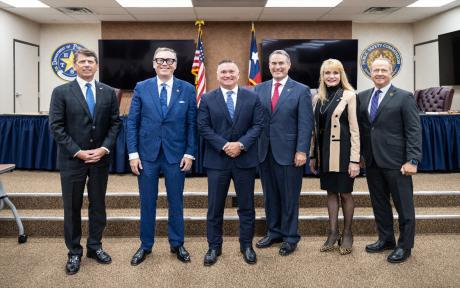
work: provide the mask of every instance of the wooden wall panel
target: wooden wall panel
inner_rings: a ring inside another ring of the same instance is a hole
[[[234,60],[240,67],[240,85],[246,85],[247,81],[251,23],[247,22],[207,22],[203,29],[203,40],[205,52],[207,87],[208,91],[217,87],[216,74],[216,66],[219,61],[225,58]],[[263,39],[352,39],[352,22],[255,22],[257,42],[261,43]],[[102,22],[101,29],[102,39],[192,39],[196,41],[197,29],[193,22]],[[259,43],[259,55],[261,58],[261,48]]]

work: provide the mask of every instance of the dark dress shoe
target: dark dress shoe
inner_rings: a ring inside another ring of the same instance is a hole
[[[131,264],[132,266],[136,266],[143,262],[145,260],[146,256],[147,255],[151,253],[151,251],[149,250],[144,250],[143,248],[139,248],[133,256],[131,260]]]
[[[184,247],[185,246],[180,246],[176,247],[171,247],[171,252],[176,254],[178,259],[182,262],[189,262],[191,261],[190,256],[188,252]]]
[[[257,248],[266,248],[271,246],[272,244],[276,243],[280,243],[283,241],[280,239],[274,239],[270,237],[268,235],[264,237],[257,242],[256,245]]]
[[[221,254],[221,248],[210,248],[207,252],[204,257],[204,266],[210,266],[216,263],[217,261],[218,256],[222,255]]]
[[[282,256],[286,256],[294,252],[297,246],[297,244],[290,243],[286,242],[283,242],[279,251],[279,254]]]
[[[255,252],[252,247],[248,247],[244,248],[241,248],[240,250],[243,255],[243,257],[246,263],[251,264],[256,264],[257,260],[257,257]]]
[[[392,253],[387,257],[388,262],[393,263],[400,263],[404,262],[410,257],[411,253],[411,249],[405,249],[398,247],[396,247]]]
[[[68,260],[66,264],[66,271],[67,275],[71,275],[76,274],[79,270],[80,269],[81,257],[80,255],[69,255],[68,258]]]
[[[111,256],[101,248],[95,251],[89,250],[87,252],[87,257],[90,258],[96,259],[98,263],[105,264],[110,264],[112,261]]]
[[[382,252],[385,250],[391,250],[395,248],[395,243],[382,241],[383,240],[379,240],[374,243],[367,245],[366,244],[365,250],[366,252],[371,253],[375,253]]]

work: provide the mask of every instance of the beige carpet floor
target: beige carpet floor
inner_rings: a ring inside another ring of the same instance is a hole
[[[0,238],[0,287],[218,287],[409,287],[459,287],[460,279],[460,250],[458,246],[460,235],[422,235],[417,237],[412,257],[406,262],[401,264],[391,264],[386,261],[388,252],[380,254],[369,254],[364,251],[364,246],[375,238],[364,236],[356,237],[352,255],[340,256],[337,252],[321,253],[317,250],[325,239],[316,237],[304,237],[299,244],[298,249],[293,255],[284,258],[278,255],[278,246],[261,250],[257,248],[258,261],[257,265],[247,265],[238,250],[239,245],[237,238],[224,238],[223,253],[216,265],[204,268],[202,261],[207,245],[204,238],[186,238],[186,246],[192,255],[192,262],[188,264],[181,263],[169,252],[167,238],[158,238],[153,251],[142,265],[133,268],[128,262],[140,243],[137,238],[114,238],[104,239],[104,247],[113,256],[113,263],[109,265],[102,265],[84,256],[80,272],[72,276],[66,276],[64,269],[66,258],[66,251],[62,238],[32,238],[25,245],[18,245],[15,238]]]
[[[18,170],[11,173],[7,173],[0,176],[6,192],[61,192],[60,181],[58,172],[30,171]],[[414,191],[456,191],[460,190],[460,173],[421,173],[414,176]],[[107,192],[138,192],[137,178],[131,174],[120,175],[113,174],[109,176]],[[206,177],[187,177],[185,183],[185,187],[184,191],[195,192],[207,191],[207,181]],[[304,177],[302,191],[320,191],[319,179],[314,177]],[[367,183],[365,177],[358,177],[355,182],[354,191],[368,191]],[[255,191],[263,191],[258,178],[256,181]],[[160,191],[165,191],[163,179],[160,179]],[[234,191],[233,185],[229,190]]]

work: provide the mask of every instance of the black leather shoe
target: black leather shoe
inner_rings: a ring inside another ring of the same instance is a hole
[[[257,242],[256,245],[257,248],[266,248],[271,246],[272,244],[276,243],[280,243],[283,241],[280,239],[276,239],[270,238],[268,235],[264,237]]]
[[[395,248],[395,243],[382,241],[383,240],[377,240],[376,242],[368,245],[366,245],[365,250],[366,252],[371,253],[375,253],[382,252],[385,250],[391,250]]]
[[[151,251],[149,250],[144,250],[143,248],[139,248],[133,256],[131,260],[131,264],[132,266],[136,266],[143,262],[145,260],[146,256],[147,255],[151,253]]]
[[[191,261],[190,256],[188,252],[184,247],[185,246],[180,246],[176,247],[171,247],[171,252],[176,254],[178,259],[182,262],[189,262]]]
[[[80,255],[69,255],[68,258],[68,260],[66,264],[66,271],[67,275],[71,275],[76,274],[79,270],[80,269],[81,257]]]
[[[388,256],[387,261],[391,263],[400,263],[404,262],[410,257],[411,253],[411,249],[405,249],[398,247],[396,247],[392,253]]]
[[[95,251],[91,250],[89,250],[87,252],[87,257],[90,258],[96,259],[97,262],[101,264],[110,264],[112,261],[111,256],[101,248]]]
[[[210,266],[216,263],[217,261],[218,256],[222,255],[221,254],[221,248],[210,248],[207,252],[204,257],[204,266]]]
[[[251,264],[256,264],[257,260],[257,257],[255,252],[252,247],[248,247],[244,248],[241,248],[240,250],[243,255],[243,257],[246,263]]]
[[[297,246],[297,244],[287,243],[289,242],[283,242],[279,251],[279,254],[282,256],[286,256],[294,252]]]

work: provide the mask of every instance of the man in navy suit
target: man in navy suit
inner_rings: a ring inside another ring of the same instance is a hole
[[[357,105],[358,121],[360,125],[361,149],[367,171],[367,181],[379,237],[377,241],[366,246],[365,250],[369,253],[377,253],[386,250],[393,250],[386,260],[391,263],[399,263],[407,260],[414,245],[415,231],[415,212],[413,198],[413,188],[412,175],[416,174],[418,164],[421,160],[422,154],[422,131],[417,106],[412,93],[398,88],[391,84],[393,65],[389,59],[379,57],[372,62],[371,69],[371,77],[374,87],[358,94]],[[393,215],[390,198],[391,198],[398,213],[399,231],[399,238],[397,244],[395,240],[393,221]]]
[[[279,254],[283,256],[289,255],[295,250],[300,237],[298,230],[299,199],[302,183],[302,178],[307,158],[306,154],[309,148],[313,124],[313,116],[311,96],[309,87],[293,80],[288,77],[288,72],[291,64],[289,54],[283,50],[276,50],[269,55],[269,68],[273,78],[256,86],[255,91],[259,96],[266,115],[264,129],[258,142],[259,148],[260,174],[264,195],[267,229],[266,236],[257,242],[256,247],[261,248],[269,247],[274,243],[282,242]]]
[[[81,236],[81,210],[85,183],[87,187],[89,204],[88,222],[87,257],[96,259],[99,263],[110,264],[112,260],[109,254],[103,250],[101,241],[106,222],[105,198],[110,162],[110,152],[114,147],[120,126],[118,103],[114,90],[110,87],[94,79],[98,66],[98,57],[92,50],[81,49],[74,54],[74,68],[77,73],[77,79],[57,87],[52,92],[49,115],[50,129],[58,146],[58,153],[57,158],[60,172],[64,210],[64,232],[65,242],[68,249],[68,260],[66,264],[66,273],[72,275],[79,271],[83,249],[80,244]]]
[[[173,74],[177,66],[177,55],[175,51],[169,48],[158,48],[154,54],[153,65],[157,75],[153,78],[137,83],[134,91],[127,123],[127,143],[131,169],[134,174],[138,176],[141,211],[140,235],[141,245],[132,258],[131,265],[139,265],[151,251],[154,242],[156,210],[156,203],[158,192],[158,185],[160,173],[164,174],[168,203],[168,235],[171,251],[176,254],[178,259],[183,262],[190,262],[190,256],[184,246],[183,191],[186,171],[190,171],[196,150],[196,94],[194,86],[174,77]]]
[[[223,227],[223,218],[226,199],[231,179],[233,179],[239,205],[238,212],[240,223],[239,235],[240,249],[244,259],[249,264],[255,264],[257,260],[252,244],[255,222],[254,197],[254,183],[258,162],[256,141],[260,134],[263,127],[264,116],[261,104],[256,94],[238,86],[239,70],[235,62],[228,60],[222,60],[217,67],[217,77],[220,87],[202,96],[198,112],[197,122],[200,134],[206,141],[203,166],[207,168],[208,188],[207,237],[209,248],[204,258],[204,266],[211,266],[217,261],[217,257],[221,255]]]

